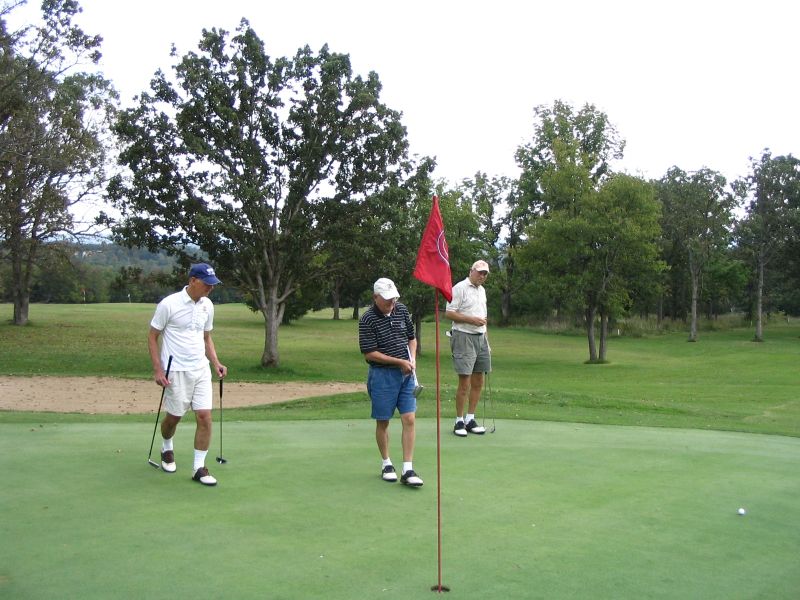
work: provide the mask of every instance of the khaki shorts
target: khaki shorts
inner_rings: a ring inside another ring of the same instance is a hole
[[[200,410],[211,410],[212,406],[211,366],[207,365],[201,368],[191,371],[176,371],[169,374],[170,384],[165,390],[165,411],[172,415],[182,417],[190,408],[195,411]]]
[[[450,344],[455,372],[460,375],[469,375],[473,373],[491,372],[491,355],[486,336],[482,334],[470,334],[456,330],[452,330],[450,340]]]

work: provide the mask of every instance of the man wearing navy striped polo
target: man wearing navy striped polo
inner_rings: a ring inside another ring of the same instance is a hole
[[[407,307],[397,301],[399,294],[393,280],[382,278],[375,282],[373,290],[373,304],[362,316],[359,322],[359,347],[369,365],[367,385],[372,404],[372,416],[376,421],[376,440],[382,460],[381,478],[386,482],[397,482],[397,474],[389,455],[389,423],[396,409],[400,415],[402,427],[401,439],[403,453],[402,484],[414,487],[422,487],[423,481],[415,472],[412,465],[415,437],[415,423],[416,401],[414,391],[416,383],[415,366],[416,339],[413,324]]]

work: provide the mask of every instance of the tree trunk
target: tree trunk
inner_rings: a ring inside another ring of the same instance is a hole
[[[338,282],[335,282],[331,292],[333,313],[333,320],[340,320],[340,286]]]
[[[511,291],[508,289],[503,289],[501,292],[501,320],[502,324],[507,325],[510,319],[511,307]]]
[[[12,236],[11,244],[12,284],[13,312],[13,324],[21,326],[27,325],[29,320],[30,284],[31,264],[33,251],[26,262],[23,260],[22,251],[22,247],[19,236]]]
[[[352,319],[358,321],[360,313],[360,309],[357,303],[356,303],[353,308]]]
[[[608,333],[608,315],[601,313],[601,320],[599,354],[598,358],[601,363],[606,360],[607,343]]]
[[[697,306],[699,291],[699,274],[696,269],[692,268],[691,270],[691,313],[689,342],[696,342],[698,337],[697,328]]]
[[[13,311],[13,324],[23,326],[28,324],[29,318],[29,294],[25,293],[20,290],[15,289],[13,301],[14,302]]]
[[[596,313],[596,308],[592,306],[586,309],[586,323],[589,351],[589,358],[590,362],[597,362],[597,351],[595,341],[595,325],[594,325]]]
[[[262,303],[261,310],[265,323],[265,336],[264,349],[261,360],[261,367],[277,367],[279,363],[278,340],[278,331],[282,316],[284,310],[279,305],[277,298],[277,290],[272,288],[267,291],[266,303]]]
[[[754,341],[759,342],[763,342],[763,324],[762,320],[763,300],[764,272],[764,259],[759,255],[757,267],[758,275],[757,280],[755,318],[755,332]]]

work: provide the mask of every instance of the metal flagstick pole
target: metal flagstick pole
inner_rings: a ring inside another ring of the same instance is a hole
[[[448,587],[442,585],[442,535],[441,502],[441,429],[440,424],[441,412],[440,389],[440,369],[439,316],[439,291],[435,289],[435,348],[436,358],[435,362],[436,398],[436,428],[437,448],[436,452],[437,462],[437,546],[438,568],[438,584],[432,587],[432,591],[440,593],[450,591]]]

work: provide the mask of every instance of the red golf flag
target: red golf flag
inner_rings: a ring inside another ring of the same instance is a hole
[[[448,249],[439,205],[438,196],[433,196],[433,203],[428,222],[422,237],[413,276],[420,281],[436,288],[445,298],[448,302],[452,300],[452,284]]]

